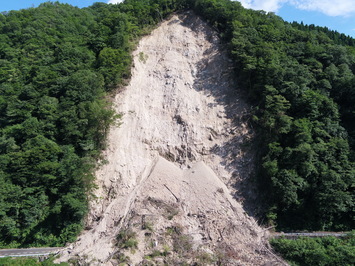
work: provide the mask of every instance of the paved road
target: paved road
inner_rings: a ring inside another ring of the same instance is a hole
[[[46,247],[42,248],[38,248],[18,249],[0,249],[0,257],[11,257],[30,256],[39,256],[53,254],[60,250],[62,248],[58,247]]]

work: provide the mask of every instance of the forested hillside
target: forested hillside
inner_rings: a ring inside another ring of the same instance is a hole
[[[153,25],[174,8],[173,3],[168,5],[163,1],[156,1],[155,5],[150,6],[141,1],[128,1],[123,5],[109,5],[98,3],[84,10],[56,2],[45,3],[36,8],[7,12],[0,15],[0,190],[0,247],[9,247],[33,245],[62,245],[69,241],[73,241],[82,228],[84,217],[87,211],[87,202],[93,182],[92,171],[102,148],[105,144],[105,137],[109,126],[116,118],[105,95],[130,76],[131,56],[134,40],[140,36],[149,25]]]
[[[136,40],[173,11],[191,8],[217,30],[230,51],[240,86],[246,90],[254,107],[251,122],[256,130],[259,147],[260,168],[256,180],[260,185],[265,204],[265,218],[282,229],[347,230],[354,227],[354,211],[355,105],[355,52],[354,39],[323,28],[287,23],[274,14],[244,9],[239,3],[227,0],[126,0],[123,4],[113,5],[97,3],[88,8],[80,9],[56,2],[49,2],[34,8],[0,14],[0,243],[0,247],[36,245],[61,245],[73,240],[82,227],[94,178],[92,173],[101,150],[105,145],[106,130],[116,117],[106,96],[130,77],[131,53]]]
[[[354,227],[354,182],[355,178],[354,165],[355,132],[353,123],[355,116],[355,53],[354,40],[349,37],[317,27],[308,27],[294,23],[290,25],[274,14],[244,9],[238,2],[206,0],[195,2],[195,10],[216,28],[229,46],[240,83],[247,90],[254,105],[253,121],[258,132],[259,151],[261,160],[257,179],[267,204],[266,215],[270,223],[276,223],[280,229],[339,230],[346,230]]]

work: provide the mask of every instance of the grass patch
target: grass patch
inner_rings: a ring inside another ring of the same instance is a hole
[[[56,265],[65,266],[69,266],[69,264],[63,262],[59,264],[53,263],[54,257],[51,256],[50,258],[46,259],[43,261],[39,261],[39,258],[23,257],[14,258],[12,257],[0,258],[0,265],[9,266],[49,266]]]
[[[144,63],[145,64],[148,58],[148,55],[147,55],[142,52],[140,52],[139,55],[139,61]]]
[[[116,246],[121,249],[130,249],[133,254],[138,247],[138,241],[136,238],[136,233],[130,230],[123,230],[117,235],[116,239],[117,241]]]
[[[144,221],[142,225],[142,229],[145,230],[147,230],[151,232],[154,232],[154,226],[152,222],[148,221]]]

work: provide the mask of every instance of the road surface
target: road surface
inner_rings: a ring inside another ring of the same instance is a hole
[[[37,248],[17,249],[0,249],[0,257],[11,257],[30,256],[41,256],[46,255],[53,254],[60,250],[62,248],[58,247],[44,247],[42,248]]]
[[[281,237],[289,239],[295,239],[301,237],[309,237],[313,238],[318,237],[326,237],[330,236],[339,238],[344,237],[349,233],[345,232],[316,232],[306,233],[298,232],[300,233],[295,232],[297,233],[273,233],[272,236],[276,238],[280,238]]]

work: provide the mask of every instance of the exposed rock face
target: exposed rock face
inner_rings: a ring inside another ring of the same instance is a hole
[[[127,261],[134,265],[161,264],[176,265],[183,262],[201,265],[262,265],[266,263],[283,264],[280,260],[268,250],[264,231],[244,211],[241,204],[232,196],[234,182],[247,178],[252,172],[252,154],[242,150],[242,145],[252,134],[246,123],[248,108],[238,90],[228,58],[215,32],[192,13],[176,14],[163,23],[148,36],[141,40],[134,55],[134,65],[129,86],[115,97],[116,111],[123,114],[121,125],[111,129],[108,148],[104,154],[108,162],[97,171],[97,200],[92,204],[87,227],[78,240],[63,252],[61,260],[66,260],[77,255],[93,265],[116,265],[120,262]]]

